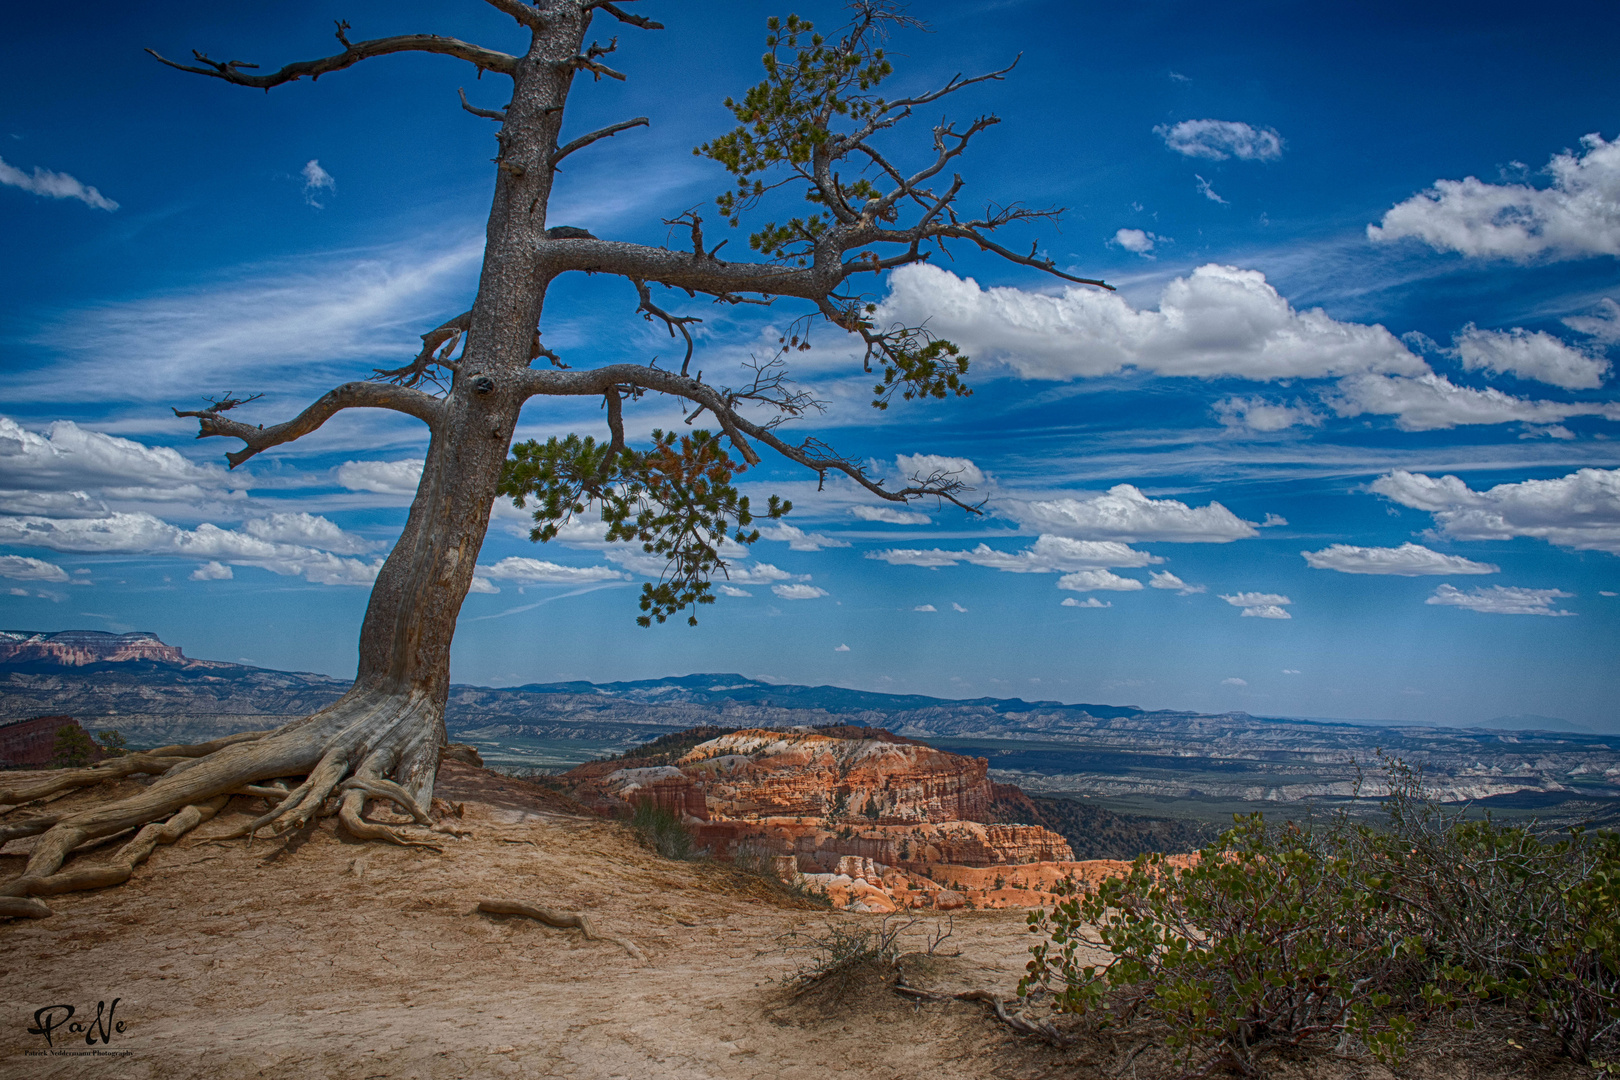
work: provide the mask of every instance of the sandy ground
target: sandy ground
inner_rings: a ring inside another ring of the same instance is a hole
[[[799,962],[782,951],[784,934],[877,917],[821,912],[720,867],[661,861],[616,824],[564,814],[542,790],[451,764],[441,774],[439,795],[463,803],[472,837],[446,843],[443,854],[347,841],[325,824],[288,843],[209,842],[243,819],[229,812],[152,858],[124,887],[53,898],[54,918],[0,923],[0,1076],[140,1078],[627,1077],[692,1078],[959,1077],[1073,1075],[1052,1051],[1014,1035],[971,1003],[911,1005],[879,985],[854,990],[847,1002],[790,1001],[780,982]],[[941,990],[984,988],[1010,995],[1027,958],[1028,935],[1017,912],[957,914],[946,956],[916,969],[912,981]],[[483,897],[506,897],[588,913],[601,932],[628,936],[646,956],[639,963],[617,945],[521,919],[475,913]],[[71,1003],[82,1021],[114,999],[125,1030],[87,1047],[84,1034],[29,1034],[37,1009]],[[19,873],[28,842],[16,841],[0,858],[0,879]]]
[[[723,866],[660,860],[619,824],[579,815],[546,790],[452,763],[441,771],[438,795],[464,806],[465,839],[447,841],[442,853],[351,842],[323,823],[286,842],[210,842],[260,805],[245,799],[173,847],[162,848],[123,887],[50,899],[58,914],[46,920],[0,920],[0,1077],[184,1080],[546,1077],[699,1080],[873,1078],[878,1080],[1079,1077],[1147,1080],[1154,1055],[1094,1039],[1061,1052],[1010,1031],[978,1004],[953,1001],[912,1004],[878,981],[792,1000],[783,985],[802,960],[783,951],[787,935],[878,923],[878,916],[828,912]],[[1011,996],[1032,941],[1020,911],[960,912],[938,955],[904,963],[909,984],[946,995],[975,988]],[[1486,1080],[1593,1075],[1523,1044],[1531,1035],[1518,1028],[1442,1053],[1433,1042],[1400,1070],[1409,1080]],[[588,913],[600,933],[627,936],[644,955],[640,962],[616,944],[519,918],[476,913],[487,896]],[[1270,1060],[1267,1073],[1281,1080],[1393,1080],[1389,1072],[1363,1061],[1295,1053]],[[116,1000],[116,1031],[53,1029],[51,1046],[36,1032],[38,1010],[73,1005],[77,1024]],[[29,841],[13,841],[0,856],[0,881],[20,873]],[[942,919],[929,913],[912,928],[910,939],[921,950]],[[75,793],[52,803],[62,809],[92,797]]]

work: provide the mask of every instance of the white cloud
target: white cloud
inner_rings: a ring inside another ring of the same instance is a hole
[[[618,580],[629,580],[629,575],[603,566],[578,567],[566,566],[543,560],[513,556],[502,559],[492,566],[480,566],[479,570],[489,578],[519,582],[525,584],[580,584]]]
[[[304,523],[295,520],[309,515],[282,515],[246,522],[242,531],[221,528],[205,522],[189,532],[146,513],[115,512],[99,518],[52,519],[34,516],[0,517],[0,543],[78,552],[162,555],[221,560],[238,565],[254,566],[282,575],[300,575],[317,584],[370,584],[383,563],[380,558],[369,563],[273,538],[278,534],[298,531]],[[369,546],[336,530],[338,540],[351,540],[345,547]]]
[[[1282,669],[1282,673],[1286,675],[1297,675],[1302,673],[1299,669]]]
[[[1457,606],[1481,613],[1558,616],[1573,616],[1572,612],[1553,609],[1552,605],[1555,600],[1574,596],[1558,589],[1535,589],[1503,586],[1477,587],[1465,593],[1448,584],[1441,584],[1424,603],[1431,605]]]
[[[15,187],[34,194],[57,199],[69,198],[78,200],[94,208],[110,211],[118,209],[119,204],[105,197],[94,187],[88,186],[70,175],[49,170],[36,166],[30,175],[0,159],[0,185]]]
[[[1298,426],[1320,427],[1324,419],[1308,405],[1296,399],[1290,404],[1270,401],[1260,397],[1240,397],[1234,396],[1217,401],[1212,408],[1220,422],[1227,427],[1248,429],[1259,432],[1275,432]]]
[[[1180,595],[1189,595],[1205,593],[1207,587],[1203,585],[1189,585],[1173,573],[1166,571],[1149,571],[1149,587],[1156,589],[1176,589]]]
[[[966,613],[968,609],[957,602],[953,601],[951,605],[952,610],[958,613]]]
[[[1210,182],[1201,175],[1195,174],[1195,185],[1200,194],[1209,200],[1221,205],[1228,205],[1228,201],[1215,192]]]
[[[1565,325],[1582,334],[1592,337],[1595,341],[1606,344],[1620,343],[1620,303],[1610,298],[1605,298],[1599,302],[1598,314],[1590,316],[1574,316],[1563,319]]]
[[[1437,250],[1456,251],[1470,257],[1526,260],[1538,256],[1569,258],[1620,254],[1620,141],[1607,142],[1596,132],[1581,139],[1583,152],[1555,154],[1547,168],[1553,182],[1543,189],[1526,184],[1489,184],[1471,176],[1459,181],[1440,179],[1432,187],[1390,208],[1378,226],[1368,225],[1367,234],[1374,242],[1416,237]]]
[[[1247,681],[1241,678],[1235,677],[1229,677],[1221,680],[1221,685],[1240,687],[1245,687],[1249,685]]]
[[[746,590],[723,584],[718,587],[720,594],[730,597],[737,598],[743,598],[750,597],[754,595]]]
[[[1283,527],[1288,525],[1288,520],[1280,515],[1274,513],[1268,512],[1260,523],[1258,523],[1257,528],[1266,528]]]
[[[931,518],[927,515],[919,512],[905,511],[885,506],[875,507],[857,505],[849,508],[849,513],[860,521],[879,522],[897,525],[922,525],[931,523]]]
[[[1338,543],[1316,552],[1301,551],[1309,567],[1351,574],[1408,576],[1441,575],[1476,575],[1497,573],[1501,569],[1493,564],[1477,562],[1460,556],[1441,553],[1408,541],[1399,547],[1362,547]]]
[[[420,458],[391,461],[348,461],[337,468],[335,475],[338,483],[349,490],[413,497],[417,491],[424,463]]]
[[[1237,159],[1267,161],[1280,159],[1283,143],[1280,134],[1272,128],[1256,128],[1244,122],[1204,119],[1183,121],[1174,125],[1159,125],[1152,130],[1164,140],[1168,148],[1185,156],[1215,160]]]
[[[1451,383],[1446,377],[1432,373],[1411,377],[1368,374],[1345,377],[1338,385],[1338,394],[1328,398],[1328,403],[1341,416],[1356,416],[1366,413],[1397,416],[1396,425],[1403,430],[1416,431],[1447,429],[1462,425],[1495,424],[1511,422],[1546,425],[1579,415],[1596,415],[1620,420],[1620,405],[1599,403],[1564,403],[1517,398],[1494,388],[1479,390]]]
[[[242,530],[250,536],[277,544],[302,544],[341,554],[359,554],[375,549],[378,544],[346,532],[325,517],[301,512],[281,512],[243,522]]]
[[[1108,375],[1130,368],[1161,375],[1212,378],[1230,375],[1259,381],[1339,376],[1362,372],[1419,375],[1430,369],[1385,327],[1336,321],[1320,309],[1296,311],[1259,272],[1210,263],[1165,284],[1156,310],[1135,308],[1119,293],[1072,286],[1052,295],[1005,287],[981,288],[976,281],[924,263],[895,270],[878,318],[916,324],[926,319],[932,331],[960,345],[971,357],[1005,363],[1025,379],[1061,380]]]
[[[962,562],[1008,572],[1023,573],[1052,573],[1094,567],[1139,567],[1164,561],[1160,558],[1116,541],[1077,540],[1059,536],[1041,535],[1031,547],[1017,552],[1001,552],[981,543],[971,550],[911,549],[887,549],[868,552],[866,557],[887,562],[893,565],[910,565],[934,568],[952,565]]]
[[[1257,535],[1254,524],[1239,518],[1217,501],[1195,508],[1174,499],[1152,499],[1130,484],[1119,484],[1104,494],[1085,499],[1067,498],[1036,501],[1005,500],[999,508],[1002,513],[1041,533],[1086,540],[1108,539],[1126,542],[1157,541],[1184,543],[1224,543]]]
[[[801,584],[784,585],[780,584],[771,585],[771,591],[780,598],[794,600],[803,600],[819,598],[829,595],[826,590],[811,585]]]
[[[810,575],[795,575],[781,569],[772,564],[757,562],[751,565],[739,567],[735,566],[728,568],[729,580],[735,583],[748,584],[760,584],[797,579],[802,581],[809,580]]]
[[[1599,595],[1605,597],[1614,597],[1620,594],[1613,591],[1603,590],[1599,590]]]
[[[34,558],[11,555],[0,556],[0,576],[15,580],[26,580],[52,582],[69,582],[69,576],[61,567],[49,562]]]
[[[850,546],[850,542],[831,537],[822,533],[807,533],[796,527],[786,523],[778,525],[760,525],[758,530],[764,539],[788,543],[791,551],[816,551],[826,548],[845,548]]]
[[[851,651],[849,646],[846,644],[841,644],[836,646],[833,651],[842,653]]]
[[[1099,609],[1112,607],[1112,602],[1103,602],[1094,597],[1089,597],[1083,601],[1073,597],[1068,597],[1061,601],[1060,606],[1079,608]]]
[[[1269,619],[1291,619],[1291,615],[1283,607],[1292,603],[1291,599],[1284,595],[1254,592],[1239,592],[1231,595],[1221,594],[1220,598],[1229,604],[1242,609],[1241,613],[1242,617],[1253,617]]]
[[[231,567],[215,560],[211,560],[200,565],[189,576],[190,580],[199,581],[230,580],[234,578],[234,573]]]
[[[924,604],[922,605],[918,605],[913,608],[913,611],[918,612],[923,612],[932,613],[938,611],[932,604]]]
[[[501,590],[489,578],[479,575],[475,575],[469,588],[469,593],[482,594],[498,594]]]
[[[217,466],[198,466],[168,447],[150,447],[135,441],[88,430],[71,421],[55,421],[39,432],[28,430],[9,417],[0,416],[0,469],[6,487],[39,492],[73,493],[74,501],[86,500],[83,491],[92,490],[107,498],[166,502],[194,500],[224,494],[227,488],[248,486],[250,479],[233,477]]]
[[[1141,229],[1119,228],[1110,242],[1128,251],[1151,258],[1150,254],[1156,243],[1167,239]]]
[[[1607,360],[1574,348],[1545,332],[1530,332],[1520,328],[1503,331],[1482,330],[1470,323],[1454,337],[1454,345],[1464,368],[1470,370],[1484,369],[1497,374],[1512,374],[1520,378],[1539,381],[1567,389],[1593,389],[1601,387],[1610,369]]]
[[[1558,546],[1620,554],[1620,469],[1608,470],[1586,468],[1560,478],[1503,484],[1477,492],[1456,476],[1431,477],[1399,470],[1376,479],[1371,490],[1400,504],[1431,513],[1441,533],[1454,538],[1468,540],[1504,540],[1521,536],[1538,538]]]
[[[1116,575],[1105,569],[1089,569],[1066,574],[1059,579],[1056,587],[1066,590],[1080,592],[1104,590],[1109,591],[1135,591],[1144,588],[1141,581]]]
[[[310,159],[300,172],[304,180],[303,193],[306,203],[314,208],[323,209],[325,205],[316,198],[323,192],[335,192],[336,186],[335,179],[314,159]]]
[[[898,455],[896,460],[899,477],[905,480],[924,479],[939,476],[948,477],[959,481],[970,488],[982,486],[986,481],[986,475],[969,459],[930,454]]]

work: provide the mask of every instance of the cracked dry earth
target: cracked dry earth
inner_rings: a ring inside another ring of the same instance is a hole
[[[1074,1074],[1075,1064],[995,1023],[982,1005],[954,1002],[913,1006],[878,984],[856,988],[845,1002],[790,1001],[780,982],[798,964],[781,949],[785,933],[877,917],[824,912],[721,866],[663,861],[640,845],[624,826],[567,813],[542,789],[448,762],[440,773],[439,796],[464,805],[469,837],[446,842],[443,853],[350,842],[324,822],[288,842],[211,842],[259,804],[242,799],[173,847],[160,848],[124,887],[50,898],[57,914],[46,920],[0,922],[0,1078],[258,1078],[638,1077],[642,1078],[1025,1077]],[[913,984],[941,991],[984,989],[1011,995],[1030,943],[1020,912],[959,913],[951,942],[961,955],[923,963]],[[103,1047],[57,1029],[49,1054],[42,1036],[26,1032],[39,1008],[72,1003],[80,1021],[114,998],[125,1029]],[[646,955],[643,964],[617,945],[523,919],[474,912],[487,896],[588,913],[599,933],[626,936]],[[20,872],[29,842],[15,840],[0,856],[0,880]],[[78,793],[57,801],[64,808],[90,798]]]

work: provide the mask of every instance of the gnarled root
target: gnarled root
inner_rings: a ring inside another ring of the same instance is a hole
[[[21,918],[44,918],[53,915],[52,909],[42,901],[33,898],[0,896],[0,917]]]
[[[219,812],[234,793],[272,800],[272,810],[229,835],[252,835],[267,825],[276,836],[300,828],[316,817],[336,812],[347,830],[364,839],[382,839],[411,846],[435,846],[407,839],[360,817],[367,797],[385,798],[402,806],[419,822],[432,823],[421,807],[430,804],[438,747],[444,740],[441,706],[426,695],[410,691],[390,692],[357,686],[332,706],[271,733],[247,733],[196,746],[172,747],[131,755],[0,792],[0,805],[28,801],[61,791],[144,772],[163,774],[140,792],[81,810],[40,816],[0,825],[0,843],[27,836],[39,836],[22,875],[0,885],[0,899],[52,894],[122,884],[158,843],[169,843]],[[62,868],[72,854],[138,829],[109,864]],[[40,914],[44,904],[9,902],[0,913]],[[305,778],[289,791],[285,785],[296,776]]]
[[[599,934],[595,932],[585,914],[556,912],[546,908],[514,900],[496,899],[483,899],[478,902],[477,910],[488,914],[520,915],[528,917],[557,928],[579,928],[586,940],[605,940],[619,945],[631,956],[640,962],[645,960],[644,954],[629,940],[620,936]]]

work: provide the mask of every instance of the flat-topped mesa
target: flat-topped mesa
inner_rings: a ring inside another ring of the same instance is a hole
[[[0,663],[48,662],[66,666],[83,666],[97,663],[145,660],[181,665],[190,663],[179,647],[164,644],[155,634],[147,632],[116,634],[97,631],[76,630],[59,632],[0,631]]]
[[[710,813],[733,818],[756,819],[783,817],[846,818],[855,822],[895,826],[952,821],[988,821],[992,792],[986,760],[948,753],[880,729],[841,727],[803,730],[742,729],[698,745],[678,761],[679,770],[703,784]]]

